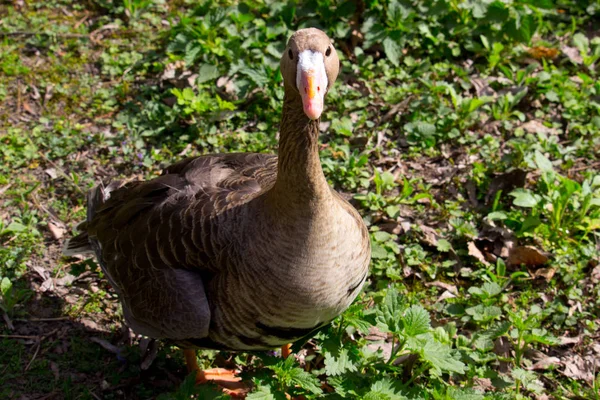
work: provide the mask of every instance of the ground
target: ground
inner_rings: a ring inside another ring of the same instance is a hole
[[[480,0],[398,1],[218,2],[146,0],[16,1],[0,3],[0,324],[0,397],[19,399],[219,398],[214,387],[195,387],[178,349],[137,336],[124,325],[118,299],[93,260],[62,257],[61,247],[85,217],[85,194],[95,184],[119,177],[150,178],[181,157],[217,152],[275,152],[283,93],[277,62],[289,35],[298,28],[317,25],[332,37],[342,59],[341,77],[328,95],[322,123],[321,158],[327,179],[358,208],[371,232],[373,255],[370,277],[362,294],[346,313],[312,338],[295,344],[296,355],[283,362],[273,353],[198,352],[201,366],[237,366],[254,388],[248,399],[320,398],[339,399],[600,399],[600,84],[598,80],[600,8],[599,1],[488,1]]]

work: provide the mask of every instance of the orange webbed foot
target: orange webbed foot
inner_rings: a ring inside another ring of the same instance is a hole
[[[237,376],[236,371],[220,368],[214,368],[205,370],[201,370],[197,363],[195,350],[186,349],[184,352],[186,362],[189,372],[196,371],[196,383],[198,384],[215,383],[224,393],[229,395],[233,398],[244,399],[250,390],[249,386],[242,382],[241,378]]]

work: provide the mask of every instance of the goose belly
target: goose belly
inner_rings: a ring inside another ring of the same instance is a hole
[[[228,347],[235,349],[261,349],[277,347],[303,337],[334,319],[348,307],[359,293],[367,277],[371,249],[364,245],[364,233],[356,229],[345,230],[343,236],[334,231],[322,229],[322,235],[314,235],[301,246],[297,246],[298,240],[287,242],[280,237],[273,251],[247,255],[244,267],[222,279],[222,285],[225,289],[218,292],[233,300],[220,299],[218,310],[213,311],[213,326],[218,327],[211,333]]]

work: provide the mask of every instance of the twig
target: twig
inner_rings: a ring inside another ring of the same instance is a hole
[[[17,339],[36,339],[40,336],[34,336],[16,335],[6,335],[2,334],[1,336],[0,334],[0,338]]]
[[[0,32],[0,37],[17,36],[35,36],[39,35],[48,36],[52,36],[64,38],[82,38],[89,39],[89,35],[85,34],[56,33],[48,32],[43,32],[21,31],[14,31],[12,32]]]
[[[49,318],[32,318],[28,319],[24,318],[19,318],[15,319],[15,321],[26,322],[39,322],[56,321],[69,320],[72,318],[68,317],[51,317]]]
[[[37,356],[38,353],[41,347],[41,343],[42,339],[39,337],[38,337],[36,350],[35,350],[34,354],[30,360],[24,371],[25,372],[27,372],[33,362]]]
[[[568,170],[568,173],[576,172],[600,166],[600,162],[596,162],[589,165],[584,166],[575,168],[572,168]]]
[[[3,310],[2,313],[3,318],[5,322],[9,329],[9,330],[13,330],[15,329],[14,326],[7,313]]]

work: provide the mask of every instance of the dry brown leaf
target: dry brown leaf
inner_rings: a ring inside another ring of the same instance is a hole
[[[60,376],[59,372],[59,368],[57,364],[55,362],[51,361],[50,362],[50,368],[54,376],[55,381],[58,381]]]
[[[425,225],[419,224],[419,229],[420,229],[422,233],[423,241],[427,244],[431,246],[436,247],[438,243],[438,240],[439,236],[435,229]]]
[[[533,364],[529,367],[526,369],[531,370],[543,370],[547,369],[551,366],[556,366],[561,364],[560,358],[548,356],[544,356],[538,360]]]
[[[22,104],[24,110],[30,114],[32,115],[36,115],[36,113],[34,109],[28,102],[24,101]]]
[[[379,225],[379,228],[383,231],[393,234],[399,235],[403,231],[401,223],[398,221],[390,221]]]
[[[454,285],[439,281],[432,281],[434,282],[429,282],[425,283],[425,286],[430,287],[430,286],[441,287],[439,288],[445,289],[455,295],[458,295],[458,291],[456,286]]]
[[[526,51],[534,58],[538,60],[543,59],[553,59],[558,56],[559,50],[555,48],[551,48],[544,46],[533,46]]]
[[[106,350],[114,354],[118,355],[121,353],[121,349],[118,347],[112,344],[106,340],[98,337],[94,337],[90,338],[90,340],[98,344],[104,348]]]
[[[541,122],[537,120],[531,120],[519,126],[523,129],[528,133],[535,134],[540,133],[554,135],[558,134],[557,130],[553,128],[548,128]]]
[[[527,266],[534,267],[542,265],[546,263],[549,259],[547,255],[533,246],[517,246],[512,249],[507,260],[507,264],[510,266],[518,266],[524,264]]]
[[[49,221],[48,223],[48,227],[53,237],[57,240],[61,239],[66,231],[67,230],[63,227],[59,226],[55,223],[53,221]]]
[[[473,379],[474,387],[473,385],[474,388],[484,392],[487,391],[495,389],[490,378],[475,378]]]
[[[564,375],[571,378],[588,382],[593,382],[594,378],[595,364],[592,354],[582,358],[579,354],[572,354],[563,358],[562,362],[565,367],[563,371],[561,371]]]
[[[521,169],[514,169],[514,170],[495,176],[489,186],[485,199],[485,203],[489,204],[495,199],[496,193],[501,189],[503,193],[507,193],[515,189],[524,187],[526,179],[527,172]]]
[[[472,241],[468,243],[468,253],[469,255],[474,257],[480,261],[483,265],[489,266],[490,264],[482,253],[477,247],[475,243]]]
[[[561,50],[573,63],[577,64],[581,64],[583,63],[583,59],[578,49],[574,47],[566,46],[562,46]]]
[[[445,290],[438,298],[436,301],[436,302],[440,302],[446,299],[453,298],[454,298],[457,296],[448,290]]]
[[[533,278],[543,278],[548,282],[552,279],[555,274],[556,270],[555,268],[540,268],[531,274]]]
[[[600,283],[600,264],[598,265],[596,265],[591,272],[591,279],[592,283],[596,284]]]
[[[566,345],[575,344],[579,344],[581,341],[581,337],[579,336],[575,337],[571,337],[561,336],[563,337],[559,337],[560,343],[560,345]]]

